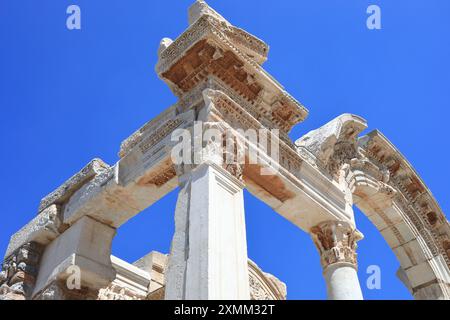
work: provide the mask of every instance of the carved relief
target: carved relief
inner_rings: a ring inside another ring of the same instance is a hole
[[[176,177],[192,169],[193,165],[174,166],[163,152],[165,138],[182,125],[189,126],[198,116],[203,107],[208,108],[207,125],[223,131],[228,128],[256,129],[267,128],[281,129],[279,138],[281,174],[264,177],[258,174],[259,165],[252,166],[238,162],[245,148],[237,136],[222,136],[222,142],[233,141],[233,148],[227,148],[228,144],[205,141],[202,157],[220,166],[239,180],[256,184],[280,202],[285,202],[297,196],[293,188],[288,190],[286,180],[304,191],[308,185],[299,182],[305,180],[304,161],[317,170],[310,175],[325,176],[327,191],[336,183],[353,192],[353,196],[363,198],[367,189],[386,200],[385,205],[398,206],[414,233],[418,233],[433,257],[442,256],[450,267],[450,225],[428,189],[404,158],[377,132],[358,140],[357,136],[367,127],[364,119],[348,114],[341,116],[322,127],[309,133],[293,144],[288,135],[293,126],[305,119],[308,111],[294,99],[259,66],[267,59],[268,46],[257,38],[232,25],[200,0],[199,7],[191,12],[191,27],[176,40],[163,39],[158,51],[159,59],[157,71],[180,98],[179,102],[153,121],[146,124],[122,144],[120,154],[122,166],[111,168],[101,160],[95,159],[51,194],[42,199],[39,212],[52,207],[67,206],[67,201],[86,186],[86,198],[91,198],[105,186],[114,185],[116,170],[129,169],[125,174],[129,181],[138,181],[137,188],[150,185],[161,187]],[[28,239],[15,246],[20,248],[7,258],[0,273],[0,299],[29,299],[36,279],[42,246]],[[311,231],[315,243],[321,255],[321,261],[324,268],[337,263],[346,263],[357,267],[356,255],[357,243],[363,236],[348,222],[330,221],[314,227]],[[164,295],[164,280],[155,288],[149,287],[147,296],[135,292],[127,287],[113,283],[99,292],[86,288],[70,292],[62,282],[51,282],[35,299],[79,299],[124,300],[163,299]],[[256,300],[286,299],[286,286],[277,279],[249,263],[251,297]],[[34,227],[51,231],[52,235],[45,234],[47,243],[60,235],[64,228],[56,213],[38,221]],[[381,208],[377,207],[378,213],[400,243],[406,242],[400,228],[393,223]],[[119,195],[121,191],[113,190],[105,198],[107,204],[118,203],[126,209],[132,204]],[[80,206],[90,215],[102,201],[92,201],[85,207],[86,202],[80,201]],[[146,175],[140,175],[134,156],[144,163]],[[329,206],[334,199],[325,195],[321,200]],[[166,157],[154,167],[153,160],[160,159]],[[127,280],[133,271],[123,276]],[[164,275],[162,266],[157,273]],[[237,162],[228,162],[231,157]],[[345,197],[346,204],[352,203]],[[149,281],[155,280],[152,274]]]
[[[189,92],[192,88],[205,79],[211,74],[215,75],[247,99],[251,101],[255,100],[262,88],[256,82],[252,80],[252,76],[244,68],[243,64],[233,52],[229,51],[224,51],[211,41],[201,40],[186,52],[185,56],[176,63],[167,71],[161,75],[169,80],[174,84],[184,93]]]
[[[347,222],[332,221],[322,223],[310,230],[315,244],[319,251],[321,258],[321,264],[324,269],[330,265],[337,263],[348,263],[356,267],[357,267],[357,256],[356,252],[357,246],[357,242],[363,238],[362,234]]]
[[[174,167],[174,166],[171,165],[166,168],[156,173],[149,177],[144,177],[138,181],[138,185],[157,185],[155,186],[160,187],[162,186],[177,176],[177,173]]]
[[[113,284],[105,288],[100,290],[97,300],[146,300],[146,297],[140,295],[126,288],[118,286],[118,285]]]
[[[287,132],[294,126],[299,122],[303,120],[304,116],[303,114],[298,112],[298,108],[294,107],[296,106],[290,102],[291,98],[286,94],[284,94],[278,97],[277,97],[275,101],[272,105],[272,121],[277,124],[283,130]]]
[[[191,157],[193,160],[198,161],[198,163],[186,164],[185,163],[175,166],[175,170],[179,176],[193,169],[198,165],[206,162],[215,164],[223,169],[242,182],[244,159],[244,151],[242,142],[238,136],[236,136],[229,126],[220,122],[206,122],[201,124],[203,132],[211,129],[210,133],[215,132],[216,134],[209,138],[209,140],[205,141],[206,135],[202,135],[201,150],[192,150],[192,152],[196,154]]]
[[[268,292],[264,289],[259,281],[253,277],[249,277],[249,282],[251,290],[251,299],[254,300],[272,300]]]
[[[165,137],[172,133],[175,129],[179,127],[183,122],[181,119],[177,118],[178,119],[172,119],[163,124],[158,130],[155,130],[153,134],[146,138],[142,140],[140,144],[139,143],[139,147],[142,153],[145,153],[159,142]]]
[[[42,290],[33,297],[34,300],[97,300],[98,290],[93,290],[84,286],[80,289],[69,290],[65,282],[66,281],[58,280],[53,281]]]
[[[316,158],[316,162],[318,167],[335,179],[339,180],[338,174],[344,165],[350,163],[350,161],[358,156],[357,149],[357,135],[367,127],[365,120],[354,115],[344,114],[331,121],[322,127],[318,129],[311,131],[296,142],[298,149],[305,149]]]
[[[38,273],[40,257],[44,247],[34,242],[30,242],[22,246],[18,249],[4,261],[0,275],[0,295],[3,299],[22,300],[30,298],[36,279]]]
[[[447,240],[447,239],[442,241],[444,251],[448,259],[450,259],[450,239]]]
[[[205,8],[200,9],[192,25],[178,38],[172,42],[165,41],[161,50],[160,58],[157,67],[157,72],[168,84],[174,92],[181,99],[195,91],[197,87],[201,87],[211,79],[216,77],[229,91],[234,91],[235,95],[257,108],[260,116],[264,115],[269,121],[270,127],[279,127],[282,131],[287,132],[296,124],[304,120],[309,112],[302,105],[288,94],[284,90],[278,83],[274,82],[260,66],[267,55],[268,47],[263,42],[240,29],[232,26],[217,14],[205,4]]]
[[[109,169],[110,167],[100,159],[93,159],[90,163],[85,166],[82,170],[73,176],[62,185],[54,191],[42,199],[39,208],[39,212],[43,211],[46,208],[53,204],[62,205],[79,189],[93,178],[98,175]]]
[[[264,127],[261,122],[261,117],[257,121],[257,113],[251,113],[252,107],[244,108],[237,103],[230,97],[221,91],[215,90],[207,90],[207,94],[212,103],[213,107],[212,113],[216,118],[217,120],[225,123],[232,128],[253,129],[257,131]],[[293,143],[289,140],[288,144],[281,134],[281,140],[278,141],[279,147],[279,164],[291,173],[297,175],[297,171],[301,165],[302,159],[295,151]],[[279,139],[279,137],[269,136],[268,139],[268,144],[270,144],[270,139]]]
[[[165,136],[168,132],[164,132],[166,126],[174,128],[179,125],[178,119],[176,119],[178,115],[177,106],[173,105],[163,112],[157,117],[149,121],[140,128],[129,137],[121,143],[119,154],[120,158],[122,158],[127,154],[137,145],[145,138],[148,133],[151,133],[151,136],[155,135],[160,138]],[[154,143],[150,142],[149,147]],[[149,148],[144,147],[144,150]],[[147,137],[149,140],[151,137]]]
[[[379,131],[375,131],[360,139],[361,156],[363,156],[381,171],[385,173],[384,180],[389,187],[396,190],[395,201],[410,220],[426,243],[434,257],[441,253],[450,268],[450,258],[446,252],[443,240],[446,236],[450,236],[450,228],[447,220],[433,196],[410,165]]]
[[[250,292],[251,300],[286,300],[287,293],[285,284],[271,274],[265,273],[256,265],[253,261],[249,260],[249,278]]]

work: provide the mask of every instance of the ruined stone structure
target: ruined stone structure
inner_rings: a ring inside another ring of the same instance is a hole
[[[158,53],[159,60],[155,70],[179,99],[177,103],[149,122],[121,144],[118,162],[111,167],[97,158],[42,200],[36,217],[12,237],[0,273],[0,299],[286,299],[286,286],[273,276],[262,272],[247,256],[243,195],[244,188],[311,236],[319,252],[330,299],[363,299],[357,275],[357,242],[363,237],[355,225],[353,206],[360,208],[378,228],[400,262],[399,276],[416,299],[450,299],[450,225],[431,193],[404,157],[378,130],[362,137],[358,135],[367,128],[366,120],[346,113],[293,142],[288,135],[291,128],[306,118],[308,111],[262,68],[268,54],[268,46],[252,35],[232,25],[204,2],[199,0],[189,9],[189,28],[175,40],[162,39]],[[176,226],[169,256],[154,252],[131,265],[111,255],[111,243],[117,228],[176,188],[180,189],[174,215]],[[258,150],[258,164],[242,163],[228,164],[221,161],[227,151],[220,144],[208,142],[200,147],[209,151],[194,164],[174,163],[171,153],[174,143],[170,137],[177,128],[192,129],[196,120],[218,129],[279,129],[279,135],[269,138],[279,146],[279,157],[276,163],[265,148],[250,143],[235,130],[243,149],[254,148]],[[67,285],[73,265],[80,269],[80,287],[72,289]],[[272,174],[261,174],[263,168],[272,169]]]

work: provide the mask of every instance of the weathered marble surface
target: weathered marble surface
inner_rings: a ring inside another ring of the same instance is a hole
[[[32,296],[32,292],[35,284],[39,269],[39,265],[41,254],[43,250],[43,246],[34,242],[30,242],[22,245],[10,254],[5,260],[2,265],[2,270],[0,273],[0,300],[21,300],[30,299]]]
[[[92,291],[96,291],[110,283],[115,278],[115,272],[112,267],[110,257],[112,240],[116,232],[116,230],[89,217],[83,217],[68,229],[60,236],[48,245],[42,255],[39,274],[37,278],[36,285],[34,289],[33,296],[41,296],[50,287],[57,282],[63,282],[72,274],[67,271],[70,267],[75,266],[80,269],[81,281],[82,287],[87,287]]]
[[[357,242],[363,238],[362,234],[356,230],[354,226],[347,222],[329,221],[320,224],[312,229],[311,231],[314,242],[319,251],[321,258],[321,263],[324,270],[324,277],[326,281],[328,297],[331,300],[363,300],[362,293],[357,274]]]
[[[157,252],[152,252],[132,264],[130,264],[111,255],[112,263],[117,275],[114,281],[107,287],[99,290],[98,300],[163,300],[165,293],[165,282],[168,260],[167,255]],[[256,263],[248,259],[248,265],[250,296],[252,300],[285,300],[287,295],[286,285],[274,276],[261,270]]]
[[[355,203],[369,218],[379,230],[396,255],[401,265],[403,281],[417,299],[450,299],[450,225],[444,213],[428,188],[411,165],[399,151],[378,131],[376,130],[359,139],[359,156],[350,163],[351,170],[347,178],[355,199]]]
[[[61,205],[64,204],[67,199],[69,199],[72,194],[84,184],[95,176],[101,173],[110,167],[100,159],[94,159],[88,164],[79,172],[73,176],[62,185],[54,191],[42,199],[39,208],[39,213],[43,210],[53,204]]]
[[[310,234],[319,250],[330,299],[362,299],[356,272],[356,241],[360,239],[354,219],[353,205],[358,206],[376,226],[396,255],[401,265],[399,275],[416,299],[450,299],[450,225],[430,191],[401,153],[378,130],[358,138],[367,125],[366,120],[354,115],[344,114],[293,142],[287,133],[308,116],[308,110],[286,92],[282,86],[261,67],[268,55],[268,46],[256,37],[234,26],[204,2],[199,0],[189,10],[189,27],[175,40],[164,38],[160,43],[156,72],[180,100],[153,120],[147,123],[122,143],[117,164],[110,166],[97,158],[42,200],[36,217],[12,237],[0,274],[0,299],[138,299],[185,298],[282,299],[286,293],[284,285],[252,264],[248,269],[242,190],[246,189],[300,229]],[[217,160],[236,152],[205,141],[206,156],[197,165],[175,164],[170,155],[174,144],[170,135],[177,129],[191,129],[197,120],[217,129],[279,129],[279,136],[270,137],[279,148],[279,158],[275,159],[258,145],[258,164],[225,164]],[[179,186],[180,192],[175,215],[176,229],[169,257],[155,253],[131,265],[110,257],[111,243],[118,227]],[[66,290],[67,269],[77,265],[82,271],[82,288],[78,291]],[[261,175],[261,168],[271,170],[272,175]]]
[[[243,198],[243,185],[238,179],[217,166],[204,164],[183,176],[182,187],[177,204],[175,215],[176,227],[168,263],[165,297],[170,300],[198,300],[250,299],[248,279],[247,254]]]
[[[47,245],[59,235],[62,228],[62,224],[60,214],[60,207],[56,205],[51,205],[38,214],[35,218],[15,234],[11,238],[8,248],[5,255],[5,258],[9,257],[16,250],[23,245],[30,242],[35,242],[42,245]]]

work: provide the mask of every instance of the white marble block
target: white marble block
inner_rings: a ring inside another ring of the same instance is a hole
[[[236,178],[217,166],[204,164],[192,172],[183,176],[183,181],[175,214],[176,224],[176,229],[172,245],[172,249],[169,261],[166,292],[166,299],[250,299],[248,279],[247,250],[243,198],[243,185]]]

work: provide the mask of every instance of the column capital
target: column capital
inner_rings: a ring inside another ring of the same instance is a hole
[[[357,241],[363,239],[363,235],[354,226],[347,222],[341,221],[327,221],[319,224],[311,229],[311,234],[315,244],[318,249],[321,256],[321,263],[324,270],[328,267],[335,264],[347,264],[357,269],[357,255],[356,251],[357,247]]]
[[[28,242],[19,247],[5,259],[0,274],[0,300],[25,300],[30,298],[38,275],[39,263],[44,246],[35,242]]]

